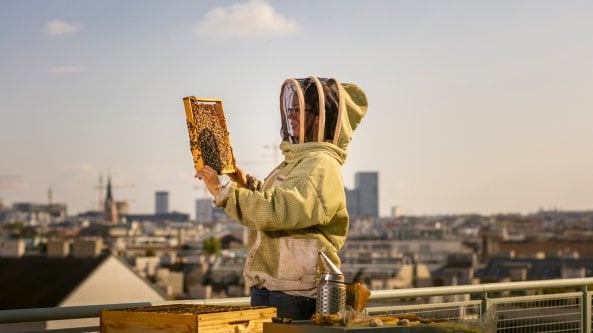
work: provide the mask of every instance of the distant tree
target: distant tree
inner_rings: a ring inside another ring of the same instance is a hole
[[[206,239],[205,239],[203,243],[203,247],[206,254],[211,255],[220,253],[222,245],[220,240],[214,237],[210,237]]]
[[[46,242],[41,242],[41,244],[40,242],[38,246],[39,252],[39,253],[46,254],[47,252],[47,248],[48,246]]]
[[[36,228],[32,226],[25,226],[21,231],[20,235],[18,236],[23,237],[32,238],[38,235],[38,232]]]
[[[25,226],[24,222],[18,221],[19,222],[15,222],[7,224],[5,227],[12,235],[20,235],[25,227]]]
[[[5,228],[10,236],[15,238],[22,237],[34,237],[38,235],[38,233],[35,227],[26,225],[25,224],[24,222],[18,221],[19,222],[14,222],[7,225],[6,226]]]

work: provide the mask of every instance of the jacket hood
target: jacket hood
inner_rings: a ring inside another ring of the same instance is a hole
[[[325,78],[310,77],[301,79],[288,79],[282,85],[280,97],[280,110],[282,122],[281,133],[283,141],[295,144],[314,142],[324,142],[333,144],[345,151],[350,143],[352,134],[366,113],[368,106],[367,99],[364,91],[354,84],[348,83],[342,83],[332,78]]]

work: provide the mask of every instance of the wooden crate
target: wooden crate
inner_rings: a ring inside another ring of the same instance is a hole
[[[171,332],[230,333],[263,333],[263,322],[271,322],[278,312],[275,307],[225,306],[178,304],[171,305],[144,307],[114,310],[101,310],[101,333],[118,333],[122,332],[131,333]]]

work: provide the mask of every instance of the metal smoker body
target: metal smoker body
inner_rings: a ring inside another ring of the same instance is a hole
[[[320,264],[318,264],[317,289],[316,312],[322,314],[334,314],[344,309],[346,301],[346,284],[344,281],[344,275],[323,251],[319,251]]]

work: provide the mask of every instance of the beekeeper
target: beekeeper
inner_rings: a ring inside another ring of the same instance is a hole
[[[319,250],[323,250],[339,268],[340,262],[338,252],[346,240],[349,223],[342,172],[352,134],[367,111],[367,99],[365,93],[356,85],[349,83],[341,83],[334,79],[310,77],[301,79],[288,79],[282,84],[280,96],[280,107],[283,162],[279,165],[261,182],[237,167],[237,172],[229,175],[232,181],[222,187],[216,171],[207,165],[195,175],[202,180],[214,198],[215,206],[223,208],[230,217],[251,230],[248,243],[248,252],[245,264],[244,275],[246,282],[251,289],[251,305],[256,306],[272,306],[277,308],[279,317],[297,320],[309,319],[315,311],[316,285],[316,264]]]

